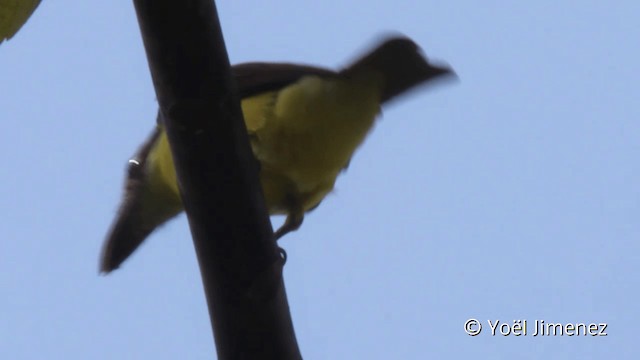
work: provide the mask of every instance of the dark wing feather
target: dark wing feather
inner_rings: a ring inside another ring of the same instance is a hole
[[[287,86],[297,81],[301,78],[305,76],[335,77],[339,76],[336,72],[331,70],[317,67],[284,63],[275,63],[254,62],[250,63],[245,63],[232,66],[232,73],[236,82],[239,95],[241,99],[262,93],[277,90]]]

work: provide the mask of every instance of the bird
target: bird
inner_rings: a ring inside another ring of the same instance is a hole
[[[353,155],[373,127],[382,107],[413,89],[440,79],[455,77],[454,71],[447,64],[431,64],[414,41],[405,36],[392,36],[384,39],[350,64],[336,71],[326,68],[300,64],[255,62],[239,64],[231,67],[232,76],[236,84],[252,151],[259,164],[259,177],[269,215],[286,215],[285,221],[274,233],[274,238],[278,239],[301,226],[306,213],[316,208],[333,189],[337,178],[349,164]],[[180,213],[183,209],[168,141],[161,120],[129,162],[121,205],[103,244],[99,267],[101,273],[106,274],[118,268],[155,229]]]

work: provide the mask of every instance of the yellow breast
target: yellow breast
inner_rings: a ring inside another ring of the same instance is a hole
[[[243,101],[242,105],[249,131],[252,135],[252,145],[255,156],[261,163],[261,179],[268,207],[272,213],[286,212],[286,197],[297,197],[300,201],[303,209],[307,210],[318,204],[326,194],[332,190],[336,179],[341,170],[347,165],[357,147],[361,144],[374,123],[375,118],[379,111],[379,87],[371,85],[371,81],[348,81],[340,78],[324,79],[317,77],[306,77],[279,92],[256,99],[263,111],[255,111],[256,105],[249,99]]]
[[[373,78],[356,81],[338,78],[326,79],[306,77],[278,92],[271,92],[244,99],[241,103],[254,154],[261,164],[260,175],[267,206],[271,214],[286,213],[292,198],[299,202],[305,212],[315,206],[332,190],[339,172],[346,166],[357,147],[361,144],[374,123],[375,118],[379,111],[380,88]],[[178,192],[175,173],[166,135],[163,131],[148,160],[147,168],[155,179],[160,178],[177,196]]]

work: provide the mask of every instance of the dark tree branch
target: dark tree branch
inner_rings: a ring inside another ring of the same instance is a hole
[[[134,0],[154,84],[172,151],[183,201],[188,218],[201,271],[219,359],[301,359],[295,338],[282,278],[283,259],[275,242],[258,180],[257,164],[251,152],[234,83],[231,77],[229,63],[216,10],[212,0]]]

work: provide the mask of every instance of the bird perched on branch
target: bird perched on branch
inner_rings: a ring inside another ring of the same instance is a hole
[[[286,215],[285,223],[274,233],[276,239],[298,228],[302,223],[305,213],[315,208],[334,187],[336,179],[373,126],[382,106],[413,88],[443,77],[455,75],[449,67],[430,64],[413,41],[404,37],[394,37],[385,40],[371,51],[339,71],[315,67],[285,63],[249,63],[232,66],[232,75],[236,82],[246,126],[254,155],[260,164],[260,181],[269,213]],[[166,134],[160,122],[130,162],[121,207],[104,244],[100,264],[101,272],[107,273],[119,267],[154,229],[180,213],[183,209],[176,179],[176,175]]]

